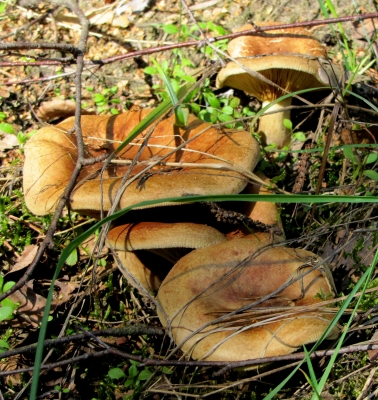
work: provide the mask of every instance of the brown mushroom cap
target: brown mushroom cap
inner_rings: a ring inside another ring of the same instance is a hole
[[[196,359],[233,361],[289,354],[305,344],[316,341],[328,327],[331,317],[324,308],[317,309],[316,304],[320,302],[319,295],[333,297],[332,279],[325,265],[313,271],[309,272],[316,256],[309,251],[279,247],[262,249],[270,241],[267,234],[258,234],[193,251],[178,261],[161,285],[157,298],[163,310],[158,310],[159,317],[163,325],[169,328],[174,341],[185,352]],[[247,309],[248,305],[263,299],[262,303]],[[337,329],[333,329],[331,336],[337,335]],[[311,310],[305,308],[315,304]],[[226,315],[233,311],[232,317]],[[222,315],[225,319],[220,321]],[[293,281],[300,276],[299,280]]]
[[[174,125],[174,116],[162,121],[155,126],[153,134],[138,160],[144,162],[162,157],[163,161],[202,164],[198,167],[168,168],[156,167],[150,170],[147,179],[134,181],[127,187],[122,196],[119,207],[123,208],[142,201],[195,194],[199,195],[239,193],[247,183],[239,171],[251,171],[259,160],[259,148],[257,143],[247,131],[218,130],[190,115],[186,129],[180,128]],[[76,136],[68,133],[75,121],[72,117],[55,126],[41,128],[28,142],[25,147],[24,184],[25,200],[28,207],[35,214],[42,215],[53,212],[60,197],[69,181],[77,159]],[[87,155],[94,156],[113,151],[119,144],[146,115],[150,113],[150,109],[134,109],[116,116],[83,116],[81,120]],[[83,167],[79,180],[70,198],[70,207],[76,211],[100,210],[101,206],[100,186],[102,182],[103,207],[105,211],[110,209],[114,196],[124,175],[129,167],[120,165],[110,165],[101,183],[99,175],[103,163]],[[122,151],[118,158],[125,160],[133,160],[148,132],[144,132]],[[190,140],[185,148],[166,158],[163,157],[186,140]],[[224,170],[205,168],[203,164],[215,164],[225,166]],[[132,170],[132,176],[141,170],[142,166],[138,166]]]
[[[219,88],[227,86],[242,90],[261,100],[263,107],[287,93],[305,89],[329,86],[333,81],[326,64],[322,60],[326,54],[322,45],[303,28],[293,28],[291,29],[279,29],[251,36],[243,36],[231,40],[228,47],[228,51],[231,57],[235,58],[237,62],[230,62],[218,74],[216,83]],[[290,132],[283,126],[283,119],[290,119],[290,110],[285,111],[261,117],[259,129],[266,144],[276,144],[279,149],[290,143]],[[291,97],[271,106],[268,111],[279,110],[291,105]],[[257,72],[278,86],[273,86],[257,77],[250,74],[248,70]],[[239,30],[252,29],[252,25],[246,25]],[[273,23],[266,23],[266,25],[273,25]]]
[[[149,250],[168,260],[171,267],[182,255],[180,252],[177,259],[174,259],[177,255],[174,249],[196,249],[220,243],[227,242],[226,237],[214,228],[202,224],[184,223],[141,222],[136,224],[128,224],[115,227],[108,234],[108,242],[115,249],[122,264],[120,267],[121,271],[130,283],[140,289],[141,286],[150,293],[155,293],[168,272],[167,267],[165,267],[154,258],[142,261],[135,250]],[[135,281],[131,278],[131,274],[134,277]]]
[[[306,29],[302,27],[294,27],[290,28],[271,30],[251,35],[241,36],[234,39],[230,40],[227,50],[230,56],[234,58],[241,57],[248,57],[252,55],[258,55],[278,53],[281,54],[286,53],[308,55],[315,57],[320,57],[324,58],[326,55],[326,51],[323,45]],[[240,32],[255,29],[251,24],[247,24],[235,30],[235,32]],[[260,22],[258,26],[272,26],[281,24],[277,22]]]

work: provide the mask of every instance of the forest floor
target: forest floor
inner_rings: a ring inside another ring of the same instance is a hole
[[[340,344],[344,352],[331,361],[329,356],[317,357],[300,368],[278,394],[270,394],[298,366],[298,359],[279,359],[274,363],[249,371],[231,369],[219,374],[220,365],[195,365],[179,351],[166,358],[173,345],[159,321],[153,296],[144,296],[127,281],[120,271],[110,249],[105,246],[96,254],[99,229],[69,254],[56,280],[54,274],[62,253],[79,236],[96,223],[96,218],[65,209],[55,222],[52,215],[36,216],[26,208],[22,183],[26,144],[38,129],[61,122],[64,118],[75,115],[78,66],[67,45],[78,46],[82,29],[81,21],[69,7],[73,0],[44,2],[0,0],[0,296],[16,282],[20,285],[0,306],[0,350],[4,352],[0,362],[0,399],[28,399],[35,363],[35,347],[43,324],[49,289],[53,284],[53,295],[46,338],[53,342],[43,354],[45,367],[39,376],[38,399],[187,399],[191,398],[262,399],[268,396],[277,399],[368,399],[378,397],[378,368],[374,334],[378,318],[378,281],[376,263],[378,241],[377,204],[358,199],[377,195],[378,171],[378,86],[376,29],[378,18],[310,26],[309,30],[325,47],[329,61],[345,72],[340,79],[342,100],[318,92],[302,93],[308,104],[327,105],[300,110],[301,100],[293,99],[292,121],[293,139],[290,147],[278,153],[262,146],[257,169],[269,177],[279,193],[345,196],[346,202],[328,200],[314,206],[301,202],[280,204],[280,214],[288,243],[295,248],[303,247],[328,261],[338,295],[331,310],[345,309],[338,318],[339,332],[346,332],[343,342],[325,341],[318,350],[334,349]],[[287,24],[378,12],[378,4],[372,0],[343,1],[231,0],[186,1],[193,15],[181,1],[115,0],[78,0],[78,7],[90,22],[85,48],[80,90],[82,114],[117,115],[134,107],[156,107],[168,98],[166,87],[153,60],[164,70],[174,89],[203,78],[201,86],[188,103],[191,112],[204,120],[254,131],[254,117],[262,107],[260,102],[242,91],[216,88],[215,78],[227,50],[227,39],[214,42],[215,49],[207,44],[164,50],[164,46],[225,35],[247,23],[276,22]],[[155,364],[143,365],[146,359],[154,360]],[[350,77],[354,83],[344,91]],[[150,55],[142,52],[148,49],[155,49]]]

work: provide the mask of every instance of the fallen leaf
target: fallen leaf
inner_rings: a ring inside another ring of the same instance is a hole
[[[60,280],[56,280],[55,282],[55,286],[59,288],[59,290],[55,290],[55,296],[52,302],[53,305],[56,306],[60,305],[70,300],[71,298],[71,294],[76,290],[79,288],[79,284],[74,282]]]
[[[36,112],[37,117],[44,121],[50,121],[59,118],[67,118],[75,115],[76,108],[76,104],[73,100],[69,100],[54,99],[50,101],[42,102],[40,106]],[[94,114],[85,110],[84,110],[80,110],[83,115]]]
[[[6,150],[7,149],[11,149],[20,145],[16,136],[12,134],[6,134],[6,133],[1,135],[0,144],[0,151]]]
[[[368,37],[370,40],[375,33],[378,28],[378,19],[376,18],[372,18],[374,19],[369,19],[361,21],[357,21],[353,22],[354,31],[352,35],[353,39],[358,40],[366,40]]]
[[[0,362],[0,371],[8,371],[15,370],[17,369],[26,367],[26,365],[22,364],[21,361],[21,356],[19,355],[15,355],[4,359]],[[15,385],[13,386],[20,385],[22,382],[22,376],[19,372],[18,374],[14,374],[6,376],[5,379],[6,384],[10,384]]]
[[[115,10],[110,6],[106,6],[99,9],[95,9],[88,12],[85,15],[91,24],[97,26],[106,24],[125,28],[129,26],[130,20],[125,15],[120,15],[127,12],[131,14],[134,10],[128,6],[127,10]],[[77,16],[73,14],[69,14],[64,11],[60,13],[56,16],[56,20],[65,24],[80,25]],[[135,3],[136,8],[140,0]]]
[[[31,280],[23,287],[19,290],[7,297],[16,303],[20,303],[20,305],[17,309],[16,314],[19,318],[10,321],[12,325],[19,326],[24,326],[31,325],[35,328],[37,328],[41,322],[44,312],[44,308],[46,304],[46,299],[40,295],[35,293],[33,289],[33,280]],[[51,308],[52,311],[55,307],[54,305]]]
[[[34,245],[28,245],[21,254],[20,258],[13,266],[8,273],[18,271],[29,266],[33,260],[37,252],[38,248],[38,246]]]

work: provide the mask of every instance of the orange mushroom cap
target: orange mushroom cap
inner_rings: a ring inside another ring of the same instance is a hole
[[[324,47],[304,28],[289,28],[287,29],[280,29],[238,37],[230,41],[228,47],[228,54],[236,60],[229,62],[225,68],[221,69],[217,77],[217,88],[227,86],[242,90],[252,95],[261,101],[264,107],[286,94],[304,89],[334,86],[337,80],[334,79],[334,70],[325,59],[326,55]],[[290,131],[284,127],[283,121],[290,118],[290,110],[283,111],[261,117],[259,127],[264,143],[268,145],[275,143],[279,149],[290,143]],[[280,110],[291,105],[291,96],[271,106],[268,111]],[[275,84],[275,86],[257,76],[253,76],[249,71],[256,72]],[[237,31],[253,29],[252,25],[247,24]],[[269,22],[260,25],[276,25]]]
[[[269,239],[267,234],[258,234],[193,251],[179,260],[162,283],[157,298],[161,306],[158,312],[162,324],[168,328],[174,341],[185,352],[196,359],[234,361],[289,354],[305,344],[316,341],[325,331],[332,317],[326,308],[322,308],[320,296],[334,297],[332,278],[326,264],[312,271],[315,259],[319,259],[311,252],[283,247],[268,247]],[[330,336],[335,337],[339,331],[335,328]]]
[[[138,180],[131,183],[122,194],[119,207],[123,208],[147,200],[184,196],[188,194],[204,195],[209,194],[229,194],[238,193],[248,184],[241,171],[251,171],[259,160],[259,145],[248,132],[215,129],[209,124],[190,116],[185,130],[174,125],[174,115],[156,124],[147,145],[143,150],[138,160],[141,163],[161,158],[166,162],[187,163],[181,168],[156,167],[149,170],[144,181]],[[57,125],[45,127],[39,130],[28,142],[25,147],[24,184],[25,200],[28,207],[34,214],[43,215],[53,212],[61,195],[70,179],[77,160],[77,151],[76,136],[67,132],[73,127],[74,119],[70,118]],[[116,116],[83,116],[81,120],[86,152],[88,156],[95,156],[114,151],[140,121],[153,110],[150,109],[134,109]],[[104,163],[97,163],[83,168],[76,186],[69,200],[71,209],[79,211],[109,209],[122,179],[129,167],[124,165],[110,165],[101,181],[99,173]],[[139,136],[118,155],[118,161],[134,159],[148,132],[145,132]],[[167,154],[187,140],[187,145],[165,158]],[[131,177],[147,165],[139,164],[133,169]],[[214,164],[223,168],[211,169]]]

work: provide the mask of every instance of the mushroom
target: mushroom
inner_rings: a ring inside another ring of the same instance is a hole
[[[270,112],[284,109],[291,105],[292,97],[276,102],[278,98],[288,93],[310,88],[319,88],[332,86],[336,83],[332,78],[332,69],[325,58],[327,54],[321,43],[311,36],[305,28],[295,28],[279,29],[251,35],[238,37],[230,41],[228,47],[228,53],[235,61],[230,62],[218,73],[216,82],[218,89],[227,86],[242,90],[262,101],[262,108],[274,102],[268,111]],[[263,143],[267,145],[275,144],[279,149],[290,143],[291,133],[284,125],[284,119],[290,119],[290,109],[260,117],[259,130]],[[237,30],[240,31],[253,29],[252,25],[248,24]],[[275,84],[273,85],[262,79],[260,75]],[[277,23],[264,23],[263,25],[274,25]],[[257,72],[260,76],[252,73]]]
[[[108,234],[107,240],[117,253],[119,260],[119,268],[130,284],[136,287],[152,294],[156,293],[159,288],[162,281],[165,277],[170,269],[183,255],[192,250],[220,243],[227,242],[226,237],[214,228],[203,224],[185,223],[142,222],[134,224],[127,224],[115,227]],[[140,250],[149,250],[142,255]],[[155,254],[160,257],[150,257]]]
[[[167,327],[175,343],[187,354],[196,359],[211,361],[235,361],[290,354],[303,345],[318,340],[328,327],[332,315],[321,303],[322,298],[333,298],[334,294],[332,278],[327,266],[322,262],[317,269],[312,267],[321,261],[317,256],[309,251],[278,246],[274,247],[269,246],[269,234],[255,234],[246,237],[233,240],[193,251],[179,260],[171,270],[160,287],[157,298],[160,305],[158,314],[163,326]],[[339,330],[334,327],[328,338],[335,338]]]
[[[274,230],[281,231],[281,235],[274,235],[274,242],[285,241],[285,237],[284,230],[279,210],[276,203],[272,202],[256,201],[258,202],[246,203],[245,208],[243,211],[249,218],[267,228],[271,227],[273,235],[274,234]],[[273,194],[273,192],[261,185],[253,183],[248,183],[248,184],[242,193],[245,194],[261,194],[259,195]],[[254,174],[264,182],[267,187],[270,185],[270,179],[265,176],[262,172],[258,171]]]
[[[172,163],[172,167],[155,166],[146,174],[131,182],[123,192],[119,205],[122,208],[147,200],[184,196],[190,194],[202,195],[239,193],[248,184],[243,174],[252,171],[259,159],[259,145],[248,132],[216,129],[190,115],[186,129],[174,125],[174,115],[156,124],[146,146],[139,156],[137,165],[132,170],[131,178],[152,162],[162,161]],[[30,211],[38,215],[43,215],[53,212],[61,195],[70,179],[77,160],[76,136],[68,132],[74,125],[74,119],[70,118],[55,126],[47,126],[35,133],[25,146],[25,158],[23,184],[26,204]],[[82,169],[79,179],[69,200],[70,208],[83,213],[102,209],[109,210],[123,177],[130,167],[124,164],[135,158],[146,138],[149,130],[139,136],[119,154],[116,162],[122,164],[112,164],[101,178],[100,172],[103,162],[87,166]],[[127,112],[114,116],[82,116],[81,122],[85,145],[85,152],[89,157],[113,152],[139,122],[153,110],[135,108]],[[177,146],[185,145],[176,152]]]

